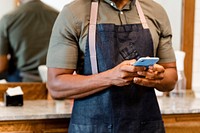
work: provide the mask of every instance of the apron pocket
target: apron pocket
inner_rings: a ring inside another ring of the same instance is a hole
[[[136,47],[135,49],[133,45],[129,45],[129,46],[123,48],[123,50],[121,47],[120,51],[120,55],[124,58],[123,59],[127,60],[132,59],[139,59],[140,57],[140,56],[137,50],[136,51]]]

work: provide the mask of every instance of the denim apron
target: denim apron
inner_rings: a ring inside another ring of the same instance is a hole
[[[165,133],[161,115],[154,90],[154,88],[144,87],[133,83],[126,86],[121,87],[115,86],[110,87],[102,91],[84,98],[75,100],[70,123],[69,129],[68,133]],[[153,56],[153,44],[150,32],[143,13],[139,3],[137,0],[132,2],[132,4],[136,4],[137,10],[141,20],[142,24],[115,25],[113,24],[98,24],[94,26],[89,26],[89,37],[88,41],[86,45],[86,50],[84,60],[84,66],[83,75],[90,75],[96,73],[105,71],[114,67],[120,63],[125,60],[132,59],[137,59],[140,57]],[[91,15],[90,21],[90,25],[96,22],[95,21],[91,22],[92,19],[95,20],[97,15],[98,2],[92,2],[96,8],[94,9],[92,5],[91,12],[95,15]],[[91,44],[92,42],[91,40],[95,41],[95,44]],[[92,64],[96,62],[96,66]]]

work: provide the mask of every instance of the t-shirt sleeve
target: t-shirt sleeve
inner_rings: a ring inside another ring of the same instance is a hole
[[[61,68],[72,69],[76,69],[77,65],[78,55],[78,40],[77,33],[78,35],[77,21],[73,15],[73,13],[66,7],[65,6],[58,16],[53,28],[50,40],[47,57],[47,65],[48,67]]]
[[[160,11],[158,17],[157,15],[157,19],[159,24],[160,33],[159,37],[159,42],[157,50],[156,57],[157,55],[160,59],[159,63],[165,63],[172,62],[176,61],[176,60],[173,47],[172,46],[172,34],[171,25],[167,14],[165,10],[163,9],[165,8],[160,7]]]
[[[7,30],[6,26],[7,28],[6,23],[6,17],[3,17],[0,21],[0,55],[4,55],[8,54],[9,50],[9,42],[8,37]]]

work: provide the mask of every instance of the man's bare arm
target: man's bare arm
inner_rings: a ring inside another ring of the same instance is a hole
[[[130,64],[136,60],[128,60],[130,61],[125,61],[113,68],[104,72],[97,74],[85,76],[86,75],[73,74],[74,70],[57,68],[48,68],[48,76],[47,87],[49,91],[53,98],[57,99],[66,98],[73,98],[73,99],[85,97],[91,95],[95,93],[103,90],[113,85],[118,86],[122,86],[127,85],[133,82],[133,78],[134,76],[138,76],[136,71],[141,71],[145,69],[145,67],[143,67],[137,68],[131,65]]]

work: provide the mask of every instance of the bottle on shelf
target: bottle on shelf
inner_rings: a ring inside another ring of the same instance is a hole
[[[175,51],[176,61],[177,68],[178,80],[175,86],[174,91],[173,89],[170,93],[170,96],[177,96],[181,97],[185,96],[186,92],[186,79],[184,71],[184,66],[185,52],[183,51]]]

